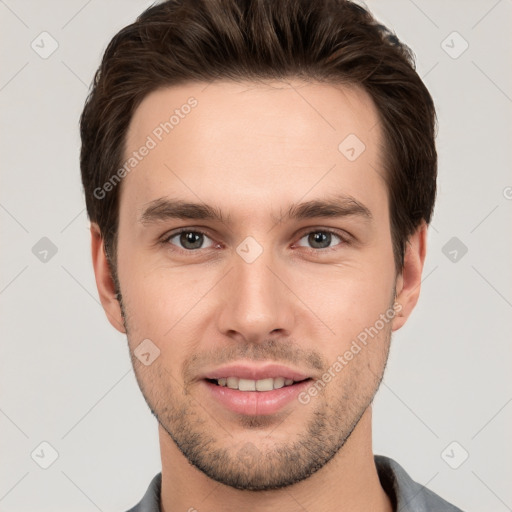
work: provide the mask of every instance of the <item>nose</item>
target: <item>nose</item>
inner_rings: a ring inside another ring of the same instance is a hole
[[[264,250],[256,260],[251,262],[246,261],[236,253],[233,258],[233,268],[229,273],[222,287],[221,310],[219,314],[219,330],[226,336],[250,343],[256,343],[266,340],[268,336],[278,334],[285,337],[289,336],[293,330],[295,316],[293,306],[293,294],[290,290],[285,270],[279,266],[269,250]]]

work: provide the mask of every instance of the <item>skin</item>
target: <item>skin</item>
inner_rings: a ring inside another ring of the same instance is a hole
[[[140,147],[155,128],[192,95],[199,103],[122,181],[117,259],[118,280],[123,300],[116,300],[116,287],[105,258],[100,229],[91,223],[93,263],[100,299],[111,324],[121,332],[126,332],[136,378],[149,407],[158,420],[162,465],[161,510],[236,511],[298,510],[335,511],[392,511],[391,502],[379,483],[371,445],[371,403],[383,375],[392,333],[404,324],[417,302],[426,247],[426,225],[420,225],[408,242],[402,272],[397,275],[393,257],[387,189],[383,177],[383,138],[375,104],[361,88],[294,81],[289,82],[188,84],[159,90],[148,95],[136,110],[126,136],[126,155]],[[199,376],[228,362],[277,361],[319,379],[363,330],[374,324],[395,303],[401,311],[307,404],[294,400],[272,415],[244,415],[231,412],[209,397]],[[220,207],[226,221],[170,219],[144,224],[139,219],[150,202],[164,196]],[[347,194],[366,206],[372,218],[354,215],[337,218],[288,219],[286,215],[290,204],[331,197],[333,193]],[[348,134],[355,134],[367,147],[355,161],[349,161],[337,148]],[[133,355],[143,339],[150,339],[161,353],[148,367]],[[250,264],[235,250],[248,235],[254,238],[264,251]],[[179,236],[169,238],[178,227],[205,230],[197,248]],[[315,246],[314,233],[334,230],[336,234]]]

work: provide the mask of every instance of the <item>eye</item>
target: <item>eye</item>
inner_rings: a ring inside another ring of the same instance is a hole
[[[163,244],[167,244],[178,245],[171,240],[177,239],[178,243],[182,245],[178,247],[183,250],[192,251],[198,249],[202,249],[212,247],[213,243],[209,237],[205,233],[201,231],[188,229],[184,229],[180,231],[169,235],[165,237],[162,241]],[[206,238],[212,242],[209,246],[203,246],[204,240]]]
[[[161,241],[161,245],[177,245],[180,250],[192,252],[202,249],[212,248],[216,245],[211,238],[204,232],[200,230],[187,228],[184,228],[176,232],[166,235]],[[337,248],[336,246],[349,243],[349,241],[341,235],[331,230],[323,229],[318,229],[306,233],[300,238],[298,246],[308,247],[300,242],[305,239],[310,249],[324,251]],[[331,245],[337,238],[338,244]],[[209,241],[208,245],[204,245],[205,239]]]
[[[334,247],[329,247],[334,238],[339,240],[342,244],[348,242],[340,235],[332,231],[328,230],[315,230],[305,234],[300,240],[307,239],[307,243],[311,244],[311,248],[316,249],[329,249]],[[305,246],[301,244],[299,240],[299,246]]]

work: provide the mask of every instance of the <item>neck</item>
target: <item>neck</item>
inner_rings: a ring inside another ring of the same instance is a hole
[[[331,461],[307,479],[285,488],[269,491],[245,491],[232,488],[211,479],[189,463],[163,428],[159,424],[159,432],[162,466],[161,512],[187,511],[232,512],[243,510],[250,510],[256,512],[264,512],[275,510],[282,512],[295,512],[299,510],[314,510],[320,512],[338,512],[342,511],[361,512],[369,510],[376,512],[392,512],[392,504],[380,484],[374,460],[371,439],[371,408],[369,407],[343,447]]]

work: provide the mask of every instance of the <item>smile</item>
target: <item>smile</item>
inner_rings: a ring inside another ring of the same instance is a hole
[[[211,379],[211,382],[217,383],[220,387],[227,387],[231,389],[243,391],[253,391],[266,392],[293,385],[296,381],[283,377],[269,378],[265,378],[257,380],[234,377],[226,377],[228,378]]]

